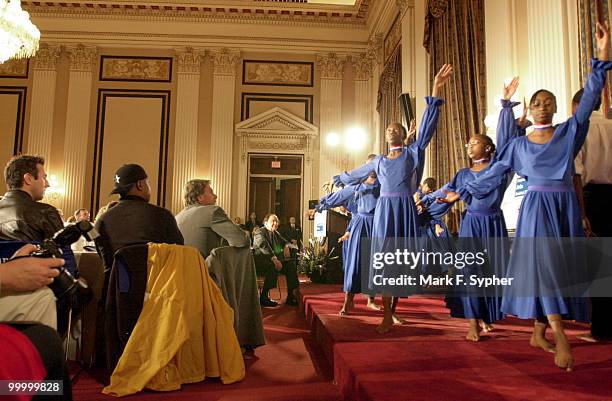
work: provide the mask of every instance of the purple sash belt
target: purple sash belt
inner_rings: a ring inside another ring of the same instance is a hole
[[[475,216],[481,217],[485,216],[489,216],[499,214],[500,210],[494,209],[473,210],[467,209],[466,213]]]
[[[380,193],[380,197],[411,197],[412,195],[412,193],[406,191],[402,192],[389,192],[381,191]]]
[[[536,184],[534,185],[529,185],[528,188],[529,191],[544,192],[573,192],[575,188],[565,185],[548,185]]]

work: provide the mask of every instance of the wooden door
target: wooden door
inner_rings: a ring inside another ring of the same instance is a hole
[[[273,177],[250,177],[249,194],[249,210],[247,216],[253,211],[256,212],[258,220],[262,222],[264,216],[269,213],[273,213],[276,195],[275,180]]]
[[[301,184],[301,178],[294,178],[290,179],[281,179],[279,195],[279,208],[278,212],[280,221],[287,225],[289,221],[289,217],[294,216],[298,221],[298,225],[301,220],[300,218],[301,212],[300,214]]]

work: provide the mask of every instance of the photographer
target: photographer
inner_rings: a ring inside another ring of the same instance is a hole
[[[31,399],[60,400],[72,400],[71,386],[64,360],[61,341],[55,329],[57,325],[55,296],[48,286],[59,273],[58,268],[64,264],[64,259],[26,257],[38,249],[35,245],[28,244],[19,249],[12,259],[0,265],[0,323],[0,336],[4,341],[0,351],[0,378],[13,381],[34,380],[61,380],[63,384],[63,395],[55,396],[36,396]]]
[[[56,269],[64,264],[64,259],[40,258],[23,258],[36,250],[36,246],[29,244],[18,250],[14,256],[19,258],[0,264],[0,321],[20,321],[39,322],[56,329],[57,325],[56,303],[53,292],[47,287],[60,272]]]
[[[44,167],[44,159],[38,156],[20,155],[12,158],[5,167],[4,174],[6,184],[9,190],[0,201],[0,240],[14,240],[28,242],[41,242],[45,239],[50,237],[64,226],[57,209],[50,205],[41,202],[49,185]]]

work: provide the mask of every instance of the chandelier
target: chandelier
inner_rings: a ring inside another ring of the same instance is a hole
[[[22,10],[20,0],[0,0],[0,64],[10,59],[16,59],[32,57],[37,51],[39,46],[40,32],[36,26],[30,21],[28,13]]]

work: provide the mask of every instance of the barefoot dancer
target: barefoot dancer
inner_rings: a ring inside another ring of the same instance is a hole
[[[439,115],[439,107],[444,101],[436,97],[440,89],[449,79],[452,73],[452,66],[447,64],[440,69],[435,78],[431,97],[427,97],[427,106],[420,129],[420,134],[415,142],[406,147],[403,146],[407,135],[405,128],[399,123],[391,123],[386,129],[386,139],[389,146],[389,153],[385,156],[377,156],[373,161],[350,172],[346,172],[334,178],[334,182],[339,185],[349,185],[359,183],[372,172],[376,172],[381,185],[381,191],[374,214],[373,239],[372,252],[380,252],[385,244],[379,244],[377,240],[385,241],[389,239],[393,241],[398,238],[414,239],[418,237],[416,218],[417,214],[413,198],[416,186],[420,180],[425,156],[425,150],[435,131]],[[383,294],[383,300],[384,318],[376,330],[380,333],[384,333],[390,330],[393,324],[392,297],[388,294]]]
[[[571,265],[565,267],[541,262],[546,258],[554,259],[553,248],[527,249],[529,245],[533,248],[538,237],[558,238],[569,237],[580,237],[584,235],[578,201],[572,187],[573,161],[584,142],[588,129],[589,118],[605,84],[606,72],[612,68],[612,62],[608,62],[609,26],[598,24],[595,32],[599,59],[592,60],[592,69],[576,114],[563,123],[553,128],[552,120],[556,110],[556,100],[553,94],[545,90],[536,91],[530,102],[530,110],[535,122],[535,132],[525,137],[516,138],[500,153],[494,165],[484,174],[458,191],[462,198],[476,197],[482,199],[498,186],[499,179],[511,169],[528,180],[529,188],[522,202],[516,232],[517,240],[514,245],[508,268],[508,276],[516,279],[510,290],[516,291],[538,282],[562,281],[574,270],[583,267]],[[555,353],[555,365],[570,372],[574,362],[569,343],[564,331],[562,319],[585,319],[585,305],[576,298],[565,298],[561,294],[554,296],[528,296],[504,293],[502,304],[502,312],[525,319],[536,318],[531,344]],[[545,340],[545,331],[548,323],[552,327],[555,343],[555,349]],[[519,244],[525,244],[524,249],[516,250]],[[520,241],[523,238],[530,238],[529,243]]]
[[[316,208],[318,212],[334,207],[350,203],[355,203],[357,208],[352,211],[352,217],[345,234],[339,241],[344,241],[343,252],[344,282],[343,289],[345,293],[344,303],[339,315],[347,315],[353,307],[353,301],[354,295],[362,292],[361,285],[361,239],[365,237],[371,237],[374,211],[380,191],[380,185],[377,180],[375,173],[371,173],[369,177],[360,184],[348,186],[337,192],[322,197]],[[378,311],[378,307],[374,304],[373,297],[368,297],[368,307]],[[372,160],[377,156],[372,154],[368,157],[367,162]]]
[[[467,210],[461,222],[459,237],[483,239],[473,244],[478,248],[492,250],[488,255],[490,262],[486,268],[492,272],[505,272],[509,254],[504,242],[498,239],[508,237],[505,221],[501,208],[504,193],[511,178],[511,173],[501,179],[498,186],[482,199],[472,197],[466,200]],[[468,319],[470,324],[465,338],[469,341],[479,341],[481,328],[485,331],[491,331],[493,322],[503,318],[501,311],[501,298],[485,288],[467,288],[468,294],[464,285],[453,288],[446,299],[446,303],[452,317]],[[466,145],[468,156],[472,162],[472,167],[461,169],[447,185],[447,191],[453,192],[483,175],[496,162],[492,157],[495,151],[495,146],[490,137],[483,135],[473,135]],[[502,150],[520,132],[517,128],[511,108],[519,104],[510,100],[516,91],[519,82],[516,76],[508,86],[504,86],[502,105],[497,131],[497,146]],[[465,277],[473,275],[482,275],[482,267],[467,267],[461,272]],[[438,201],[450,204],[459,199],[456,195],[451,198],[443,198]],[[519,124],[523,124],[526,119],[526,107]],[[457,295],[452,295],[454,289]]]

